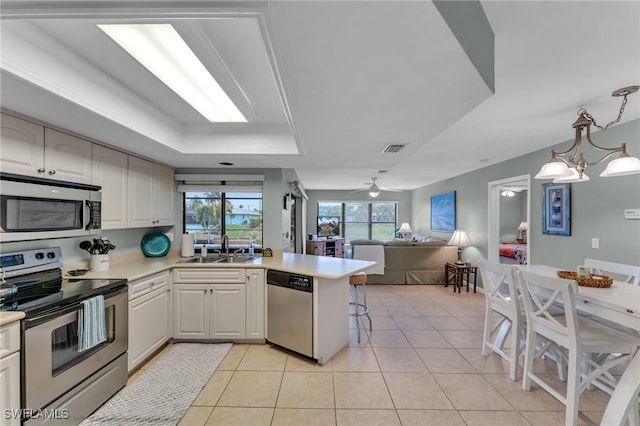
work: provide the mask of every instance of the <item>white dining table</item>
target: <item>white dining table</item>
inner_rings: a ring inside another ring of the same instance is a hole
[[[640,286],[634,285],[620,281],[614,281],[610,288],[599,288],[579,286],[576,296],[576,308],[581,311],[630,328],[640,333]],[[632,407],[637,407],[637,400],[640,389],[640,350],[633,357],[619,381],[607,405],[601,424],[605,426],[626,424],[626,420]],[[556,272],[561,269],[545,265],[520,265],[521,269],[537,274],[557,277]]]

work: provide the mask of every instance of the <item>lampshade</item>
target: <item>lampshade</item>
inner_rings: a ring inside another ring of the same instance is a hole
[[[590,179],[584,171],[581,178],[578,172],[575,168],[569,168],[570,173],[571,171],[571,176],[567,176],[553,179],[553,183],[577,183],[589,181]]]
[[[526,221],[522,221],[519,225],[517,229],[519,231],[526,231],[528,228],[528,223]]]
[[[448,242],[447,245],[449,245],[461,247],[465,247],[470,246],[470,242],[469,241],[466,233],[464,230],[458,229],[459,230],[455,230],[452,236]]]
[[[564,177],[568,177],[572,176],[571,172],[568,166],[563,162],[559,160],[554,158],[549,162],[543,165],[539,172],[534,178],[537,179],[551,179]]]
[[[412,230],[409,224],[409,223],[404,222],[406,223],[402,223],[399,229],[399,232],[404,234],[407,233],[411,233],[412,231]]]
[[[640,159],[626,155],[627,156],[622,156],[609,162],[606,168],[600,175],[602,177],[607,177],[622,176],[640,173]]]
[[[606,168],[599,176],[603,177],[622,176],[640,173],[640,159],[628,155],[626,151],[626,144],[624,143],[617,147],[607,148],[594,143],[591,139],[591,125],[602,131],[621,121],[627,102],[627,96],[638,91],[640,87],[636,85],[621,88],[613,92],[611,96],[623,98],[617,118],[604,126],[597,124],[595,119],[584,107],[578,110],[578,119],[571,125],[575,130],[575,140],[568,150],[560,152],[552,149],[552,157],[551,161],[543,165],[535,179],[553,179],[554,183],[586,182],[590,179],[583,174],[588,167],[602,163],[617,153],[619,157],[609,162]],[[604,151],[605,155],[594,161],[588,161],[582,151],[583,131],[586,142],[598,151]]]

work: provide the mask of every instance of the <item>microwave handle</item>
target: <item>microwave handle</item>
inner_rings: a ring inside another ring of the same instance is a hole
[[[86,205],[88,209],[88,221],[85,227],[85,230],[101,229],[101,201],[96,201],[86,200]]]

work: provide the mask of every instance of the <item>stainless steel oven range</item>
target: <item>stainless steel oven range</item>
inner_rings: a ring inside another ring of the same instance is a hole
[[[2,295],[0,302],[0,310],[15,310],[25,312],[26,318],[22,320],[21,389],[22,420],[28,425],[44,423],[57,424],[48,417],[56,418],[59,424],[78,424],[126,384],[127,376],[128,312],[127,279],[63,279],[61,273],[62,261],[60,247],[1,253]],[[106,341],[85,350],[79,351],[78,322],[79,311],[84,310],[81,302],[98,295],[104,296]]]

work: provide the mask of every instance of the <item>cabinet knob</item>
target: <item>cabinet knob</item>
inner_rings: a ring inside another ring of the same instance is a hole
[[[53,175],[57,172],[55,170],[51,170],[47,173],[49,173],[49,175]]]
[[[45,170],[44,168],[39,168],[37,171],[42,174],[46,171]]]

